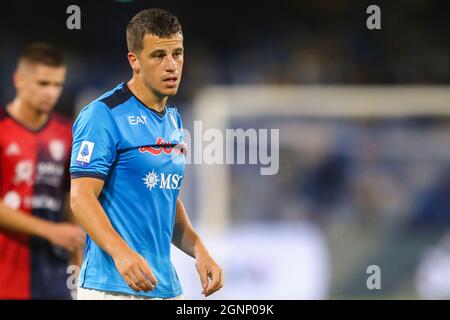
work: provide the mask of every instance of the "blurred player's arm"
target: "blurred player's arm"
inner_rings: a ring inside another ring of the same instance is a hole
[[[104,184],[103,180],[89,177],[79,177],[81,178],[72,179],[70,197],[70,207],[77,221],[95,242],[99,246],[112,257],[119,272],[123,278],[132,289],[136,291],[152,291],[157,284],[157,281],[150,267],[145,259],[140,255],[129,247],[114,228],[98,200],[99,196]]]
[[[15,210],[10,208],[0,201],[0,229],[8,232],[19,233],[27,235],[40,237],[46,239],[55,245],[62,247],[71,252],[73,252],[83,244],[84,240],[84,234],[79,227],[69,223],[56,223],[39,218],[28,214],[20,210]]]
[[[192,257],[196,259],[196,268],[200,278],[203,290],[202,294],[208,296],[222,288],[223,284],[223,271],[210,255],[206,247],[199,236],[194,230],[182,201],[179,197],[176,206],[176,214],[173,235],[172,243],[181,250]]]
[[[83,244],[84,245],[81,245],[71,253],[69,264],[70,265],[76,265],[80,267],[82,266],[84,248],[85,240]],[[76,220],[70,208],[70,194],[68,191],[64,199],[64,208],[63,210],[65,221],[75,224],[77,224]]]

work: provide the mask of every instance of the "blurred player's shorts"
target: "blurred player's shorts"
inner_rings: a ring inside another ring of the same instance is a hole
[[[77,290],[77,300],[185,300],[184,294],[171,298],[158,298],[144,297],[129,295],[125,295],[115,292],[103,291],[78,287]]]

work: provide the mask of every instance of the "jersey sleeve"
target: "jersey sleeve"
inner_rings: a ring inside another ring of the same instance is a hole
[[[74,124],[70,170],[71,179],[82,177],[93,177],[105,180],[116,157],[119,140],[118,130],[108,107],[100,102],[95,102],[83,109],[80,113]]]

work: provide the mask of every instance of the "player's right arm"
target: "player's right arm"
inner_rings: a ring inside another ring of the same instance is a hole
[[[49,221],[27,214],[20,210],[15,210],[10,208],[0,201],[0,229],[8,232],[24,234],[26,235],[40,237],[46,239],[55,245],[62,247],[71,252],[73,252],[83,245],[84,241],[84,232],[77,226],[70,223],[56,223]]]
[[[111,223],[98,198],[104,186],[104,180],[108,177],[110,169],[115,160],[120,139],[120,134],[108,107],[100,102],[94,102],[83,109],[74,124],[71,163],[70,169],[71,175],[70,207],[77,221],[96,244],[111,256],[119,273],[128,285],[135,291],[148,291],[153,290],[157,283],[150,267],[145,259],[131,248],[114,228]]]
[[[156,279],[146,261],[143,257],[130,248],[113,227],[98,200],[99,196],[104,184],[103,180],[90,177],[83,177],[72,179],[71,188],[71,198],[70,202],[72,211],[78,222],[95,242],[99,246],[112,257],[119,272],[124,279],[131,288],[138,292],[142,290],[146,292],[153,290],[157,283]]]

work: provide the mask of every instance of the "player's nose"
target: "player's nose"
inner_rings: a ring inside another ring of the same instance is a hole
[[[55,86],[48,86],[46,93],[49,98],[53,98],[53,99],[58,97],[60,92],[61,91],[59,87]]]
[[[165,71],[169,72],[173,72],[177,71],[178,66],[173,57],[169,55],[168,54],[164,68],[165,66]]]

